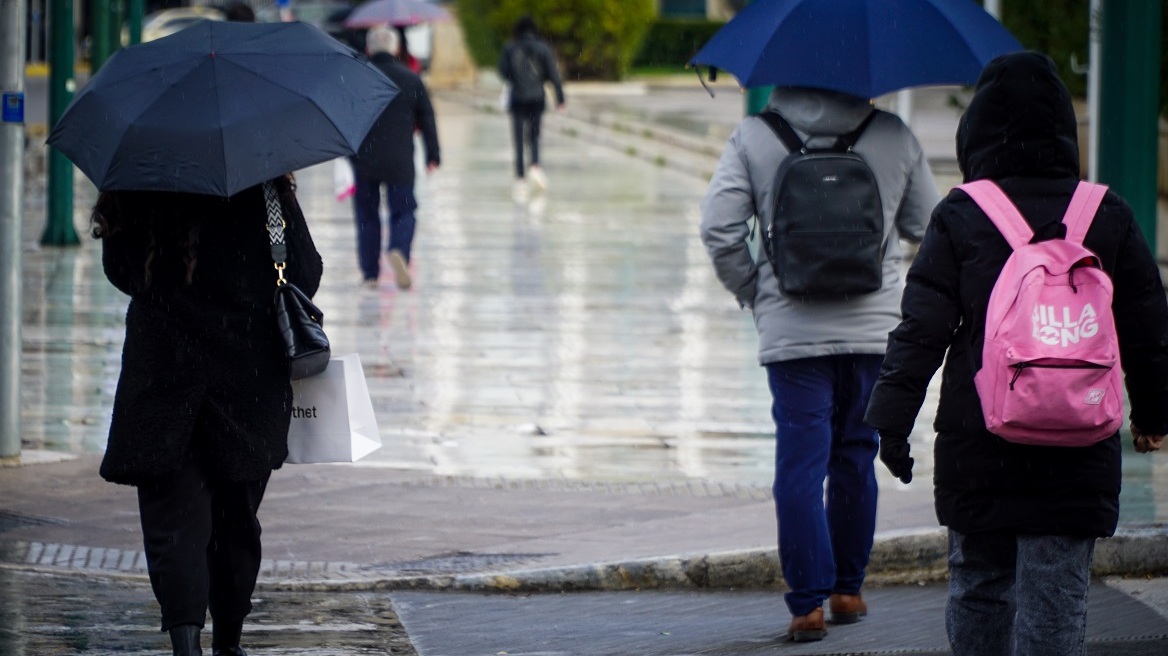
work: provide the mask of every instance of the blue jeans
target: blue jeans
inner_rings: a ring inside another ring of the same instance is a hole
[[[1088,586],[1095,539],[1071,536],[1047,535],[1022,535],[1007,531],[965,534],[949,530],[949,594],[946,612],[946,625],[953,656],[1084,656],[1085,640]]]
[[[878,491],[873,464],[879,447],[876,432],[861,421],[884,356],[878,355],[832,355],[767,364],[768,379],[773,398],[772,414],[776,425],[776,472],[773,490],[778,524],[779,553],[784,578],[791,591],[784,596],[792,616],[805,615],[823,604],[823,600],[832,593],[857,594],[863,583],[873,542]]]
[[[379,277],[381,246],[381,222],[379,213],[382,183],[356,174],[353,199],[357,232],[357,246],[359,265],[365,280],[375,280]],[[389,214],[390,234],[387,250],[399,250],[406,262],[410,262],[410,250],[414,236],[416,223],[415,212],[417,205],[412,186],[385,184]]]

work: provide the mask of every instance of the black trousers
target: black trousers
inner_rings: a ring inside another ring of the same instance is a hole
[[[191,453],[181,470],[138,484],[139,509],[150,581],[162,611],[162,631],[184,624],[203,626],[209,608],[213,621],[226,625],[241,623],[251,610],[251,600],[261,563],[261,527],[256,515],[270,474],[257,481],[238,482],[217,478],[196,454]]]
[[[545,106],[543,102],[533,103],[514,103],[510,109],[512,121],[512,136],[515,153],[515,170],[517,178],[523,178],[525,174],[525,141],[530,151],[530,164],[537,167],[540,163],[539,148],[541,121]]]

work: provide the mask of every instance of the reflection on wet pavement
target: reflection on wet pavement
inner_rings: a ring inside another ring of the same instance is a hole
[[[160,631],[157,608],[148,584],[114,579],[91,579],[80,576],[59,577],[0,569],[0,654],[7,656],[64,656],[81,653],[90,656],[155,656],[171,653],[169,637]],[[416,655],[387,594],[328,592],[265,592],[253,599],[254,607],[242,641],[249,653],[258,656],[291,656],[311,654],[315,656],[412,656]],[[211,624],[207,625],[203,642],[209,654]]]
[[[417,469],[444,475],[654,481],[697,479],[770,486],[774,455],[768,386],[756,360],[756,335],[750,316],[740,310],[715,279],[697,231],[704,181],[565,134],[549,115],[543,157],[551,189],[520,202],[511,197],[510,135],[503,116],[478,112],[439,97],[437,106],[444,161],[438,173],[418,178],[419,222],[414,254],[414,289],[397,291],[387,266],[378,290],[360,289],[350,205],[333,200],[330,164],[299,172],[299,195],[327,269],[318,298],[335,353],[360,353],[385,445],[360,465]],[[80,249],[43,249],[35,246],[42,224],[34,206],[27,222],[23,411],[24,448],[91,453],[103,450],[120,356],[125,298],[103,279],[98,245],[88,238]],[[1162,519],[1149,491],[1168,479],[1163,458],[1125,458],[1124,521]],[[912,436],[917,481],[929,481],[935,385]],[[76,206],[86,209],[94,196],[79,179]],[[881,487],[895,493],[898,484],[880,467]]]

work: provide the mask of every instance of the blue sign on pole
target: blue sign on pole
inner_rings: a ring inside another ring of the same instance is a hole
[[[24,123],[24,94],[21,92],[4,92],[2,95],[2,105],[0,105],[0,117],[3,123]]]

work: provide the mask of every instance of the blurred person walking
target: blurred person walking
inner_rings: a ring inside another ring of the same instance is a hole
[[[515,163],[515,181],[513,192],[517,198],[524,198],[528,192],[527,179],[536,190],[546,190],[548,182],[540,164],[539,140],[542,117],[546,107],[545,83],[553,84],[557,110],[562,110],[565,104],[561,78],[553,50],[547,42],[540,38],[533,18],[525,14],[513,26],[513,41],[505,45],[498,60],[498,73],[508,85],[507,108],[511,116]],[[530,154],[530,167],[525,169],[525,150]]]
[[[878,447],[876,432],[861,421],[884,354],[887,336],[899,320],[903,250],[899,240],[920,241],[938,194],[921,145],[897,116],[874,108],[867,99],[834,91],[780,86],[773,91],[764,112],[776,114],[808,148],[829,147],[847,137],[870,171],[879,198],[870,205],[877,229],[871,237],[873,292],[819,296],[789,295],[780,290],[797,278],[806,278],[819,264],[808,260],[780,275],[765,256],[753,257],[748,243],[756,228],[765,235],[777,225],[776,177],[782,163],[804,149],[790,149],[770,125],[777,117],[752,116],[743,120],[728,141],[701,204],[701,235],[720,281],[745,309],[752,310],[759,337],[759,362],[765,368],[773,399],[772,415],[776,426],[776,465],[774,487],[781,569],[790,590],[784,598],[793,618],[786,635],[792,641],[815,641],[826,636],[823,602],[829,601],[833,623],[855,623],[868,612],[861,591],[874,537],[877,491],[874,463]],[[797,237],[775,229],[777,247]],[[850,257],[856,247],[841,239],[840,254]]]
[[[440,166],[440,155],[435,116],[428,92],[420,77],[397,59],[400,47],[398,34],[394,28],[382,25],[369,29],[365,46],[371,62],[401,89],[376,121],[353,159],[355,189],[353,199],[357,232],[358,259],[365,287],[376,288],[379,275],[382,234],[380,214],[381,194],[384,185],[389,214],[389,234],[387,259],[393,271],[397,287],[404,290],[413,285],[409,267],[416,224],[415,212],[418,207],[415,196],[414,131],[418,130],[422,138],[427,175]]]
[[[934,495],[938,521],[948,528],[950,584],[945,621],[954,656],[1083,656],[1090,570],[1096,538],[1111,536],[1117,528],[1121,479],[1121,443],[1118,431],[1086,446],[1042,446],[1009,441],[989,431],[974,374],[990,365],[983,357],[992,292],[1015,248],[966,189],[953,189],[935,210],[919,252],[908,273],[900,323],[890,335],[887,354],[864,419],[880,431],[880,458],[905,484],[913,478],[909,438],[932,376],[944,361],[940,396],[934,426]],[[1073,198],[1081,193],[1077,122],[1070,96],[1049,56],[1026,52],[999,57],[985,67],[957,130],[957,154],[964,181],[993,181],[1032,231],[1031,245],[1062,239],[1088,248],[1112,285],[1112,313],[1130,409],[1131,429],[1137,453],[1159,450],[1168,425],[1168,304],[1156,262],[1125,200],[1108,190],[1088,226],[1073,230],[1061,221]],[[1044,405],[1054,404],[1062,391],[1050,383],[1035,391],[1028,382],[1038,369],[1015,370],[1023,389],[1040,392]],[[1023,307],[1024,341],[1044,337],[1041,312]],[[1105,390],[1073,397],[1084,409],[1099,405]],[[1103,328],[1075,333],[1074,342],[1102,339]],[[1076,276],[1069,268],[1070,292],[1077,294]],[[1023,249],[1030,231],[1017,229]],[[1072,319],[1057,318],[1065,329],[1076,325]],[[1121,389],[1111,391],[1118,412]],[[1084,321],[1077,309],[1062,312]]]
[[[130,296],[121,371],[116,390],[108,443],[99,474],[108,481],[136,486],[150,581],[176,656],[201,655],[200,634],[209,608],[213,624],[213,655],[243,655],[240,638],[261,563],[261,529],[257,514],[269,477],[285,461],[293,398],[284,344],[278,330],[271,297],[276,285],[268,236],[266,186],[283,208],[288,256],[285,277],[310,296],[318,289],[323,267],[298,204],[291,175],[243,190],[228,198],[198,194],[165,192],[107,191],[100,194],[92,213],[93,236],[101,240],[104,273],[113,285]]]

